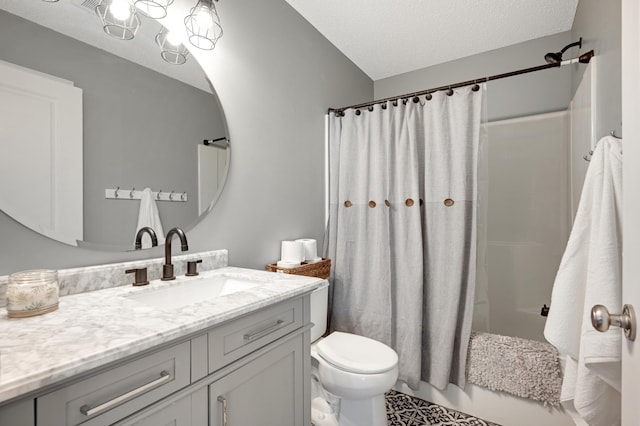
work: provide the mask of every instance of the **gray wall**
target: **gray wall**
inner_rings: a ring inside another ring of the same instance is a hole
[[[564,32],[471,56],[453,61],[376,81],[375,86],[375,97],[378,99],[469,80],[520,69],[545,64],[544,55],[548,52],[555,52],[571,42],[571,32]],[[566,109],[570,101],[571,89],[571,72],[569,67],[562,67],[488,82],[487,102],[488,110],[488,117],[490,121],[555,111]],[[577,54],[577,48],[567,52],[566,57],[574,57],[570,54]]]
[[[596,134],[598,138],[606,135],[613,130],[622,137],[621,126],[622,112],[621,59],[621,0],[580,0],[577,10],[572,30],[573,38],[576,40],[583,37],[582,53],[593,49],[597,57],[595,62],[597,107],[596,112]],[[573,92],[575,92],[585,68],[575,66],[572,81]]]
[[[264,265],[278,259],[280,240],[302,237],[322,239],[324,224],[324,163],[324,115],[328,107],[367,101],[373,98],[373,82],[282,0],[236,0],[217,3],[225,34],[212,54],[198,56],[219,96],[228,123],[232,145],[230,172],[223,194],[211,213],[187,234],[191,252],[227,248],[231,265],[263,269]],[[109,253],[69,247],[44,238],[17,224],[5,215],[0,213],[0,275],[28,268],[58,268],[107,263],[115,261],[162,256],[162,247],[135,253]],[[190,0],[177,0],[171,7],[186,12],[192,5]]]
[[[186,191],[190,197],[187,203],[157,203],[164,228],[193,224],[198,216],[197,183],[197,144],[204,139],[225,136],[226,130],[217,98],[208,93],[8,13],[0,10],[0,59],[9,62],[69,80],[83,90],[84,224],[84,241],[124,246],[131,245],[136,229],[139,202],[104,199],[104,188],[127,188]]]

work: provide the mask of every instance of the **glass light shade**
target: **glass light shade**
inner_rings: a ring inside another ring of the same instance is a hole
[[[185,63],[189,54],[187,48],[177,39],[173,35],[167,28],[163,27],[160,32],[156,35],[155,39],[157,44],[161,50],[161,56],[166,62],[177,65],[180,65]]]
[[[186,17],[184,21],[191,44],[198,48],[205,50],[212,50],[223,33],[219,17],[212,0],[199,0],[195,7],[191,9],[190,14]]]
[[[167,14],[167,8],[172,4],[174,0],[135,0],[134,6],[144,15],[155,19],[159,19],[164,18]]]
[[[111,36],[118,39],[125,40],[133,39],[141,23],[132,0],[101,0],[96,8],[96,12],[100,18],[105,32]]]

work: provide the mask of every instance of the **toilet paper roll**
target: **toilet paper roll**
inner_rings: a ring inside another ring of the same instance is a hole
[[[314,263],[320,261],[321,259],[317,254],[317,241],[314,239],[299,239],[295,241],[302,243],[303,249],[305,262],[310,263]]]
[[[277,261],[276,266],[282,268],[293,268],[301,266],[301,262],[293,262],[285,261],[279,260],[281,261]]]
[[[281,248],[281,261],[286,262],[300,263],[304,261],[304,252],[302,243],[299,241],[282,241]]]

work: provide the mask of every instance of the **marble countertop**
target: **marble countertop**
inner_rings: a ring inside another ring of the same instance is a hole
[[[0,402],[8,400],[153,347],[199,331],[252,311],[311,291],[323,283],[323,279],[230,267],[226,267],[201,273],[200,277],[223,275],[244,278],[262,283],[251,288],[215,298],[176,308],[159,309],[126,297],[136,294],[174,285],[189,285],[185,283],[153,281],[147,286],[135,287],[128,285],[61,297],[58,311],[39,316],[26,318],[8,318],[5,313],[0,313]]]

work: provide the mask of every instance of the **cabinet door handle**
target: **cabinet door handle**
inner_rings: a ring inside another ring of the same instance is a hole
[[[159,378],[152,381],[128,392],[97,406],[92,408],[87,405],[80,406],[80,412],[86,416],[91,416],[111,408],[129,399],[139,395],[155,387],[171,380],[171,374],[164,369],[160,374]]]
[[[262,337],[274,331],[279,328],[284,322],[284,320],[279,319],[276,323],[261,330],[253,333],[245,334],[244,335],[244,340],[246,340],[251,341]]]
[[[227,426],[227,400],[223,396],[219,396],[218,395],[217,400],[220,405],[221,411],[221,426]]]

